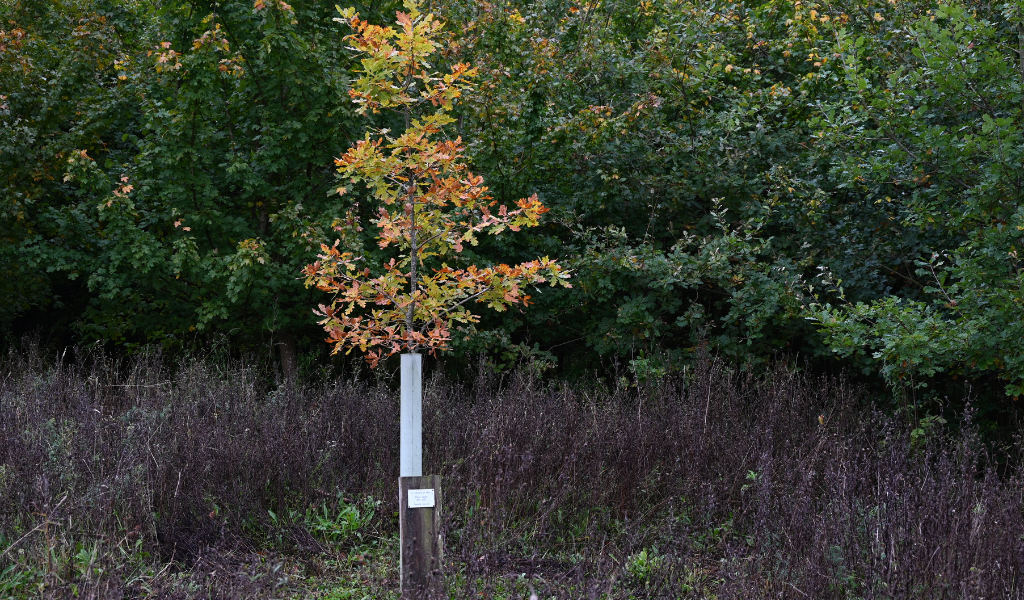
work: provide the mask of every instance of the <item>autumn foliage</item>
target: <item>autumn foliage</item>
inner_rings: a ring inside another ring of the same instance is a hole
[[[361,114],[395,108],[405,115],[405,131],[396,136],[386,129],[367,135],[335,161],[344,184],[336,191],[344,196],[355,185],[364,186],[378,206],[372,223],[377,229],[377,243],[381,249],[393,248],[397,254],[382,264],[370,264],[361,253],[338,240],[332,245],[323,244],[319,260],[305,267],[306,285],[334,294],[334,299],[317,310],[335,352],[360,348],[371,364],[400,351],[446,350],[455,323],[470,327],[480,319],[469,308],[479,303],[498,311],[529,302],[528,286],[543,283],[568,287],[568,272],[548,256],[516,265],[460,266],[460,253],[469,245],[478,245],[479,236],[535,226],[547,210],[534,194],[510,208],[491,199],[482,177],[469,171],[462,137],[447,138],[444,128],[456,121],[450,114],[459,97],[471,90],[476,71],[467,64],[455,64],[445,75],[434,72],[428,60],[441,49],[441,23],[430,14],[421,14],[415,2],[406,2],[407,12],[397,12],[397,28],[368,24],[350,8],[341,19],[356,31],[346,39],[362,57],[361,76],[349,91]],[[335,229],[343,234],[360,226],[350,217]]]

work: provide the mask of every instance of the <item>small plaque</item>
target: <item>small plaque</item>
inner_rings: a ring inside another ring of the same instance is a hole
[[[435,507],[435,498],[434,489],[410,489],[408,492],[408,508],[416,508]]]

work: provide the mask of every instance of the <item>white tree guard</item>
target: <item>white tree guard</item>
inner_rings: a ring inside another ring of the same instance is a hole
[[[400,420],[401,424],[400,437],[400,477],[422,477],[422,356],[418,354],[401,354],[401,399]]]

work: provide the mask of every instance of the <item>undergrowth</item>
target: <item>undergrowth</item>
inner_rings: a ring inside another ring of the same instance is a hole
[[[1017,449],[990,450],[979,439],[969,410],[953,428],[878,412],[842,379],[809,377],[780,367],[762,376],[737,375],[708,355],[685,374],[636,387],[547,383],[526,371],[501,379],[484,371],[470,384],[429,378],[424,391],[425,471],[441,474],[445,502],[446,574],[450,597],[541,598],[1018,598],[1024,569],[1024,501]],[[0,598],[397,598],[397,396],[385,380],[354,379],[279,385],[269,382],[256,364],[207,359],[165,364],[158,353],[118,361],[96,354],[51,361],[32,349],[5,357],[0,373]]]

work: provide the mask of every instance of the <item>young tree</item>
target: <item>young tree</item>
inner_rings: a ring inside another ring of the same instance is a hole
[[[496,205],[481,177],[468,170],[461,137],[447,138],[444,127],[456,121],[451,114],[460,97],[471,91],[476,70],[458,62],[446,74],[437,73],[430,61],[439,52],[450,48],[442,39],[442,24],[431,14],[422,14],[415,0],[405,1],[406,12],[397,12],[397,28],[370,25],[349,8],[340,18],[356,31],[346,39],[362,57],[360,75],[349,93],[362,114],[396,108],[404,117],[405,131],[396,136],[386,129],[367,135],[335,162],[344,184],[337,193],[347,194],[351,185],[364,184],[378,205],[373,223],[378,229],[377,242],[381,249],[393,248],[397,255],[376,266],[338,240],[331,246],[324,244],[319,260],[305,268],[306,284],[336,295],[329,305],[321,304],[317,312],[335,350],[359,348],[371,364],[403,350],[435,352],[447,348],[455,322],[470,326],[480,318],[469,310],[472,302],[500,311],[516,304],[528,305],[530,297],[523,288],[541,282],[569,287],[568,272],[548,256],[513,266],[502,264],[488,267],[454,266],[465,246],[478,244],[478,236],[536,226],[546,210],[536,195],[517,201],[515,209]],[[347,220],[335,228],[345,237],[359,227],[352,212]]]

